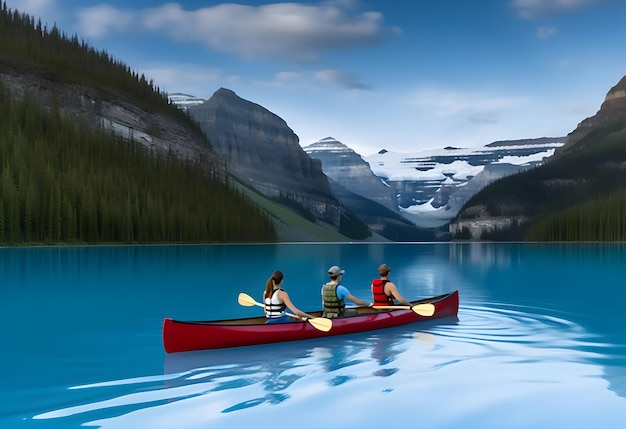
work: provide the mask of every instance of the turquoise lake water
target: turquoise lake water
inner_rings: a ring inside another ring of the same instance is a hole
[[[410,244],[396,244],[317,244],[0,248],[0,427],[8,429],[101,427],[106,428],[248,428],[273,425],[320,429],[330,416],[337,427],[352,428],[385,425],[437,428],[626,428],[626,244]],[[331,264],[347,270],[342,282],[356,296],[369,301],[369,284],[383,261],[392,267],[392,279],[406,298],[415,299],[460,290],[459,317],[360,334],[289,343],[166,355],[162,347],[161,326],[164,316],[190,321],[261,315],[262,309],[237,305],[237,295],[242,291],[260,300],[265,281],[276,268],[285,272],[285,286],[295,304],[304,311],[319,308],[319,289]]]

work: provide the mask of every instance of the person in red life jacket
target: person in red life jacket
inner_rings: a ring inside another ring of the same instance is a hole
[[[345,308],[345,302],[346,298],[358,305],[365,306],[373,306],[371,304],[354,297],[346,287],[340,284],[341,279],[345,271],[337,266],[331,266],[328,271],[330,281],[322,286],[321,293],[322,297],[323,309],[322,317],[329,318],[343,317],[357,315],[358,311],[355,309]]]
[[[387,264],[381,264],[378,268],[378,272],[381,278],[372,280],[371,288],[374,302],[374,307],[379,306],[392,306],[396,305],[394,299],[400,302],[401,304],[411,306],[410,302],[400,295],[395,284],[389,280],[389,277],[391,269]]]
[[[309,319],[314,317],[298,309],[291,301],[287,292],[281,288],[283,282],[284,276],[281,271],[274,271],[271,277],[267,280],[263,298],[264,307],[267,320],[265,322],[269,324],[276,323],[285,323],[289,322],[293,319],[286,314],[286,308],[290,309],[294,314],[303,318]]]

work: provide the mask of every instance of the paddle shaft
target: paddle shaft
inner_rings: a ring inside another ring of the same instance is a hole
[[[302,320],[309,320],[306,318],[304,318],[300,316],[286,312],[285,314],[290,317]],[[264,305],[261,303],[255,302],[255,305],[260,307],[264,308]]]
[[[332,328],[332,321],[329,319],[320,317],[312,318],[308,318],[299,316],[289,313],[284,313],[289,317],[295,318],[306,321],[310,324],[317,329],[322,331],[327,332]],[[240,293],[238,299],[239,305],[250,306],[254,306],[254,305],[265,308],[265,306],[261,303],[256,302],[252,297],[244,293]]]
[[[375,305],[370,308],[379,309],[410,309],[414,306],[400,305],[381,306],[379,306]]]

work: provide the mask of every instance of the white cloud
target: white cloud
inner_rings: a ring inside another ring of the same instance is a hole
[[[189,42],[199,42],[216,51],[232,53],[245,58],[276,58],[298,61],[315,59],[324,51],[373,44],[383,39],[389,30],[383,27],[381,13],[372,11],[359,13],[352,10],[353,2],[347,6],[340,2],[328,2],[317,5],[292,3],[278,3],[259,6],[250,6],[228,3],[189,11],[182,8],[180,4],[173,3],[132,13],[104,5],[83,9],[79,17],[81,29],[90,31],[91,36],[102,36],[109,32],[123,32],[133,26],[160,34],[165,34],[172,39]]]
[[[291,81],[302,78],[302,74],[297,72],[284,71],[276,73],[276,78],[281,81]]]
[[[37,20],[41,19],[43,24],[50,28],[61,20],[64,15],[64,12],[61,7],[57,4],[57,0],[9,0],[7,3],[7,7],[13,11],[17,10],[21,13],[27,14]],[[0,0],[1,4],[4,0]]]
[[[353,89],[366,90],[371,89],[371,87],[362,83],[354,76],[341,70],[333,69],[328,69],[315,72],[314,76],[318,79],[323,81],[332,83],[347,89]]]
[[[409,104],[413,106],[427,111],[438,116],[444,116],[465,115],[471,122],[490,123],[496,122],[494,118],[498,113],[521,105],[527,103],[524,99],[520,97],[496,95],[484,92],[468,92],[431,88],[420,89],[412,93]]]
[[[331,84],[346,89],[366,90],[371,88],[367,85],[360,83],[356,77],[341,70],[333,69],[326,69],[312,72],[281,71],[275,74],[272,80],[255,80],[253,85],[264,87],[278,87],[289,90],[304,90],[316,92],[325,90],[320,84]]]
[[[245,58],[269,57],[296,60],[306,60],[316,58],[322,50],[374,42],[381,37],[381,15],[373,11],[355,16],[349,16],[336,6],[330,5],[313,6],[293,3],[282,3],[256,7],[233,4],[224,4],[188,12],[181,9],[180,5],[172,4],[147,11],[144,15],[145,27],[154,31],[169,33],[173,37],[184,40],[201,42],[218,51],[235,53]]]
[[[518,12],[521,17],[527,19],[533,19],[550,14],[566,12],[579,9],[588,6],[601,3],[606,3],[607,0],[513,0],[511,4]]]
[[[536,32],[536,36],[541,39],[549,38],[550,37],[556,34],[558,30],[556,28],[547,26],[541,26],[540,28],[539,26]]]
[[[142,67],[141,72],[149,79],[153,79],[156,85],[164,92],[181,92],[191,94],[198,97],[207,98],[211,95],[214,90],[216,85],[226,82],[233,83],[239,79],[235,76],[223,76],[221,72],[216,69],[199,67],[189,64],[176,64],[175,66],[171,65],[153,66]],[[205,92],[199,90],[205,88]]]
[[[22,13],[26,13],[32,16],[45,16],[51,10],[56,8],[56,0],[10,0],[7,6],[12,10],[17,10]]]
[[[301,91],[311,89],[311,78],[309,74],[290,71],[281,71],[276,73],[275,73],[271,79],[267,80],[256,78],[251,81],[244,80],[241,82],[245,85],[249,84],[254,87],[261,88],[279,88],[288,91]]]
[[[132,12],[121,10],[109,5],[104,4],[88,8],[80,8],[77,13],[79,22],[78,26],[80,34],[86,37],[92,37],[97,38],[106,36],[109,32],[113,31],[121,33],[125,32],[136,20]]]

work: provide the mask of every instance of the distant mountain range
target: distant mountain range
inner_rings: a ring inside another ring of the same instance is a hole
[[[382,181],[375,175],[370,166],[362,157],[347,146],[332,137],[327,137],[303,148],[310,157],[321,160],[323,172],[330,178],[348,190],[378,203],[395,212],[399,212],[396,193],[394,189]]]
[[[449,147],[413,153],[400,153],[383,150],[376,154],[364,157],[334,138],[327,137],[302,148],[311,158],[320,160],[323,173],[332,180],[331,186],[341,186],[342,190],[335,189],[333,194],[342,193],[344,201],[335,195],[343,204],[356,209],[355,200],[350,196],[350,203],[345,199],[352,193],[381,205],[391,211],[399,214],[416,226],[422,228],[439,228],[446,225],[456,215],[463,204],[474,194],[488,184],[500,178],[537,165],[564,144],[565,137],[494,142],[483,147],[469,148],[457,148]],[[243,146],[239,143],[227,143],[228,139],[215,135],[214,126],[208,126],[206,119],[200,112],[226,89],[221,89],[207,101],[186,94],[173,94],[169,100],[186,110],[199,121],[212,142],[220,141],[216,150],[231,159],[230,168],[236,170],[244,167],[238,159],[243,155],[258,151],[260,142]],[[247,174],[248,179],[255,183],[254,176],[265,177],[268,173],[253,162],[245,168],[252,168]],[[377,216],[375,220],[369,218],[368,225],[378,232],[382,232],[381,219]],[[290,152],[294,150],[293,143],[283,149]],[[367,213],[360,212],[359,218],[368,217]],[[264,187],[273,180],[263,179]],[[289,168],[283,165],[281,169]]]
[[[450,224],[450,233],[458,239],[557,241],[626,241],[626,75],[607,94],[599,110],[594,116],[584,119],[567,137],[564,145],[556,150],[554,155],[539,167],[501,179],[484,188],[469,199]]]
[[[324,172],[329,179],[332,192],[339,201],[359,218],[368,225],[371,230],[393,241],[441,241],[449,238],[447,229],[431,229],[419,227],[401,215],[397,203],[397,199],[393,188],[383,183],[378,177],[374,175],[368,164],[354,151],[331,137],[328,137],[303,148],[309,156],[320,161]]]
[[[359,161],[362,175],[347,185],[345,180],[338,181],[322,170],[329,164],[307,154],[300,145],[297,136],[281,118],[259,105],[239,97],[231,90],[220,88],[205,102],[199,103],[190,96],[170,98],[171,102],[182,104],[189,115],[198,123],[216,151],[225,158],[230,172],[243,182],[253,187],[272,200],[289,208],[314,221],[330,225],[349,238],[364,239],[373,233],[394,241],[430,241],[437,238],[439,231],[424,231],[399,214],[393,191],[381,183],[373,174],[365,162],[350,150],[346,153],[351,156],[345,177],[357,171],[352,165]],[[366,184],[367,193],[361,193],[354,187],[356,183]],[[376,196],[373,191],[376,184],[380,190]],[[363,178],[368,178],[370,182],[363,182]],[[344,158],[336,157],[339,162]]]
[[[384,183],[393,188],[397,195],[398,205],[402,214],[419,226],[428,227],[440,226],[448,223],[457,213],[466,201],[485,186],[498,179],[538,165],[554,154],[556,149],[564,145],[565,137],[495,142],[482,147],[464,148],[447,147],[440,149],[434,149],[413,153],[400,153],[384,150],[364,158],[376,176]]]
[[[304,147],[307,155],[321,161],[323,173],[330,179],[332,193],[345,207],[350,207],[376,231],[386,231],[380,218],[370,216],[371,210],[362,200],[369,200],[389,211],[385,216],[388,220],[398,213],[417,227],[436,229],[435,239],[441,239],[445,227],[453,238],[478,239],[488,237],[503,239],[524,239],[534,224],[549,215],[621,188],[624,162],[620,151],[626,146],[620,139],[626,117],[626,77],[609,91],[598,113],[584,120],[566,137],[550,137],[512,141],[497,141],[481,147],[468,148],[448,147],[412,153],[398,153],[383,149],[376,154],[364,157],[332,137],[327,137]],[[555,221],[550,228],[558,228],[559,221]],[[595,224],[598,219],[589,219],[587,223]],[[387,235],[390,239],[397,240],[396,235]],[[584,208],[585,213],[594,213],[588,208]],[[586,228],[567,226],[582,231]],[[540,180],[538,174],[548,177]],[[609,203],[603,202],[605,211]]]
[[[186,104],[185,110],[198,124],[211,143],[216,152],[225,157],[229,172],[239,180],[255,189],[276,203],[280,204],[311,221],[327,225],[346,237],[355,240],[367,239],[372,233],[367,224],[343,205],[336,197],[332,190],[328,178],[323,172],[320,162],[308,156],[299,144],[297,135],[288,126],[284,120],[258,104],[240,98],[231,90],[220,88],[204,103],[192,105]]]
[[[163,159],[175,157],[200,167],[211,179],[227,185],[224,202],[240,191],[256,203],[252,207],[278,227],[278,241],[372,241],[442,241],[450,239],[562,240],[626,240],[626,76],[609,91],[597,115],[585,119],[565,138],[546,138],[494,143],[478,148],[445,148],[406,154],[384,150],[365,158],[330,136],[303,148],[285,121],[262,106],[238,97],[231,89],[219,88],[208,101],[186,94],[163,95],[141,76],[131,73],[129,69],[62,36],[43,37],[31,18],[1,11],[9,27],[3,28],[0,85],[12,101],[36,104],[58,116],[51,122],[56,126],[66,119],[94,130],[116,134],[121,142],[134,142],[144,152]],[[253,211],[246,204],[221,211],[239,219]],[[24,165],[9,165],[19,179],[30,176]],[[49,142],[61,151],[64,139]],[[15,189],[24,197],[26,189],[19,186]],[[207,220],[220,222],[218,215]]]

